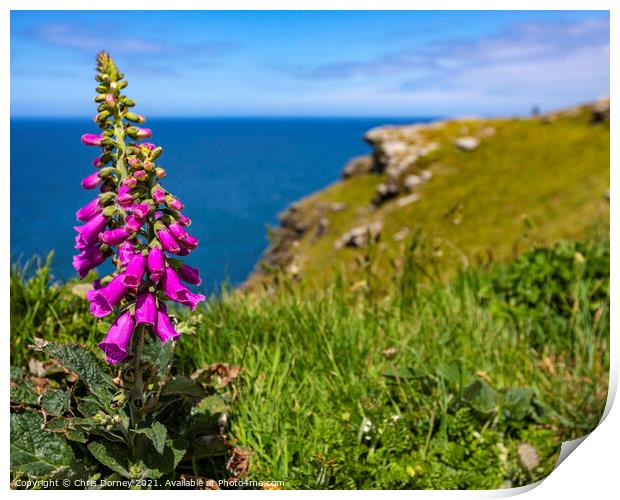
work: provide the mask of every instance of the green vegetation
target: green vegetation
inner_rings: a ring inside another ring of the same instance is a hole
[[[587,433],[597,425],[606,401],[609,358],[609,245],[603,238],[583,245],[563,241],[551,249],[533,249],[511,263],[463,269],[446,283],[432,279],[432,273],[416,256],[421,241],[415,234],[409,241],[389,293],[385,294],[384,277],[375,271],[381,257],[373,244],[364,253],[365,286],[350,288],[340,274],[323,291],[312,291],[285,281],[272,296],[223,295],[199,309],[201,316],[175,348],[180,370],[195,370],[221,362],[240,367],[242,372],[229,386],[228,433],[238,444],[251,450],[248,478],[266,481],[286,481],[284,488],[494,488],[527,484],[547,476],[554,466],[561,442]],[[23,367],[34,354],[25,347],[34,333],[48,340],[72,339],[92,347],[101,335],[74,293],[74,284],[50,285],[49,269],[43,266],[29,282],[15,269],[12,275],[12,362]],[[188,472],[217,479],[217,466],[200,463]],[[82,453],[80,443],[59,450],[59,460]]]
[[[345,232],[375,220],[383,223],[377,253],[376,268],[388,292],[393,275],[398,275],[406,240],[395,237],[402,230],[421,230],[424,247],[418,248],[418,256],[437,276],[450,277],[462,265],[506,261],[533,245],[551,244],[560,239],[584,239],[593,228],[604,231],[609,225],[609,206],[604,194],[609,188],[610,145],[609,122],[592,122],[592,106],[585,106],[544,117],[524,119],[454,120],[435,126],[424,127],[412,143],[437,143],[437,149],[419,158],[408,174],[428,169],[434,177],[418,188],[420,200],[402,207],[398,205],[399,196],[375,208],[369,204],[379,184],[387,180],[386,174],[360,174],[332,185],[298,202],[297,218],[307,230],[286,253],[295,264],[296,272],[307,287],[322,287],[331,280],[335,272],[343,272],[349,283],[359,282],[364,277],[363,250],[355,248],[334,249],[335,243]],[[482,138],[479,148],[471,152],[462,151],[455,147],[453,141],[464,134]],[[251,288],[269,281],[273,275],[256,274],[248,281]],[[333,211],[328,208],[337,203],[347,205],[345,210]],[[326,223],[328,228],[317,238],[318,226]]]

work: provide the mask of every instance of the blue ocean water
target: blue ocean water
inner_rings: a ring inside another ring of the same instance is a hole
[[[352,119],[152,119],[146,124],[154,130],[152,141],[165,148],[160,164],[169,172],[162,184],[183,201],[186,207],[184,211],[193,221],[190,230],[202,243],[187,259],[202,270],[204,290],[215,290],[225,281],[237,286],[251,272],[267,244],[266,224],[277,224],[276,215],[292,202],[337,180],[344,165],[351,157],[369,152],[362,135],[370,128],[388,123],[409,123],[427,121],[422,119],[399,120],[375,118]],[[83,133],[98,131],[92,122],[66,119],[51,120],[13,119],[11,123],[11,231],[10,236],[12,260],[25,261],[34,254],[45,255],[51,250],[55,250],[54,273],[59,280],[67,279],[75,275],[71,262],[74,240],[75,211],[95,196],[95,192],[86,192],[80,186],[81,179],[93,171],[91,162],[99,150],[81,145],[80,138]]]

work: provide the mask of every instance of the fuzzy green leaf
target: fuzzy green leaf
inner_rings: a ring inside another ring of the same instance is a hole
[[[56,416],[61,416],[69,407],[70,395],[68,392],[58,389],[49,389],[41,396],[41,400],[40,402],[42,407],[49,415]]]
[[[155,479],[174,471],[185,455],[188,447],[188,442],[183,439],[175,439],[173,440],[167,440],[162,454],[157,453],[153,447],[148,447],[143,458],[143,463],[146,468],[145,475],[150,478]]]
[[[39,396],[35,390],[33,383],[29,380],[19,378],[11,381],[10,394],[10,402],[13,404],[20,404],[37,405]]]
[[[508,418],[519,421],[524,419],[532,413],[533,411],[532,403],[534,395],[534,391],[529,388],[508,388],[504,395],[503,409],[506,416]]]
[[[166,442],[167,434],[167,430],[165,426],[159,422],[155,421],[152,425],[153,426],[140,429],[136,429],[134,432],[145,435],[153,444],[156,450],[160,455],[163,453]]]
[[[88,448],[92,455],[101,463],[113,471],[118,473],[125,477],[129,477],[129,470],[130,466],[129,459],[129,450],[123,445],[106,441],[96,441],[88,444]]]
[[[468,402],[475,411],[486,417],[490,416],[496,408],[497,400],[497,394],[493,388],[489,384],[482,380],[478,379],[473,382],[464,389],[463,395],[463,399]]]
[[[178,376],[165,385],[162,390],[162,396],[169,396],[180,395],[182,396],[200,400],[206,396],[205,390],[197,383],[188,377],[182,376]]]
[[[20,472],[32,477],[41,477],[50,476],[60,469],[66,467],[70,468],[76,466],[76,460],[73,450],[64,438],[42,429],[43,417],[35,411],[27,411],[11,414],[10,444],[11,456],[11,471]]]
[[[58,344],[35,338],[35,345],[32,347],[36,350],[44,352],[56,359],[59,364],[68,370],[75,372],[80,380],[84,382],[99,401],[105,404],[109,403],[111,396],[111,392],[115,390],[111,375],[105,369],[100,361],[88,350],[78,345]]]
[[[145,341],[143,351],[144,359],[156,367],[159,377],[163,376],[167,367],[172,361],[174,352],[173,351],[173,347],[171,341],[162,346],[159,340],[150,336]]]

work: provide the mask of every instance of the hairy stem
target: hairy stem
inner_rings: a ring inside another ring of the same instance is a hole
[[[143,388],[142,365],[142,349],[144,337],[144,327],[141,325],[136,328],[132,344],[133,360],[133,383],[130,388],[129,397],[131,416],[131,422],[132,428],[136,428],[144,419],[144,401]]]

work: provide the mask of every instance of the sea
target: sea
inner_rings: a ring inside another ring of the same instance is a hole
[[[342,168],[352,157],[368,153],[370,149],[363,139],[364,132],[376,126],[431,121],[427,118],[394,119],[390,118],[210,118],[201,119],[150,119],[146,125],[153,130],[152,141],[164,148],[160,163],[168,173],[162,184],[185,204],[184,213],[194,221],[189,231],[200,239],[200,246],[187,258],[188,263],[200,268],[203,279],[202,291],[218,291],[223,284],[236,287],[251,273],[267,245],[267,225],[277,225],[277,215],[291,203],[339,179]],[[72,119],[36,119],[16,118],[11,120],[10,185],[10,238],[12,262],[24,264],[36,255],[45,257],[50,251],[54,251],[52,267],[55,280],[64,281],[77,275],[71,265],[74,241],[75,211],[94,197],[94,192],[83,191],[80,180],[94,171],[91,162],[99,150],[81,145],[80,138],[83,133],[99,131],[92,122]]]

